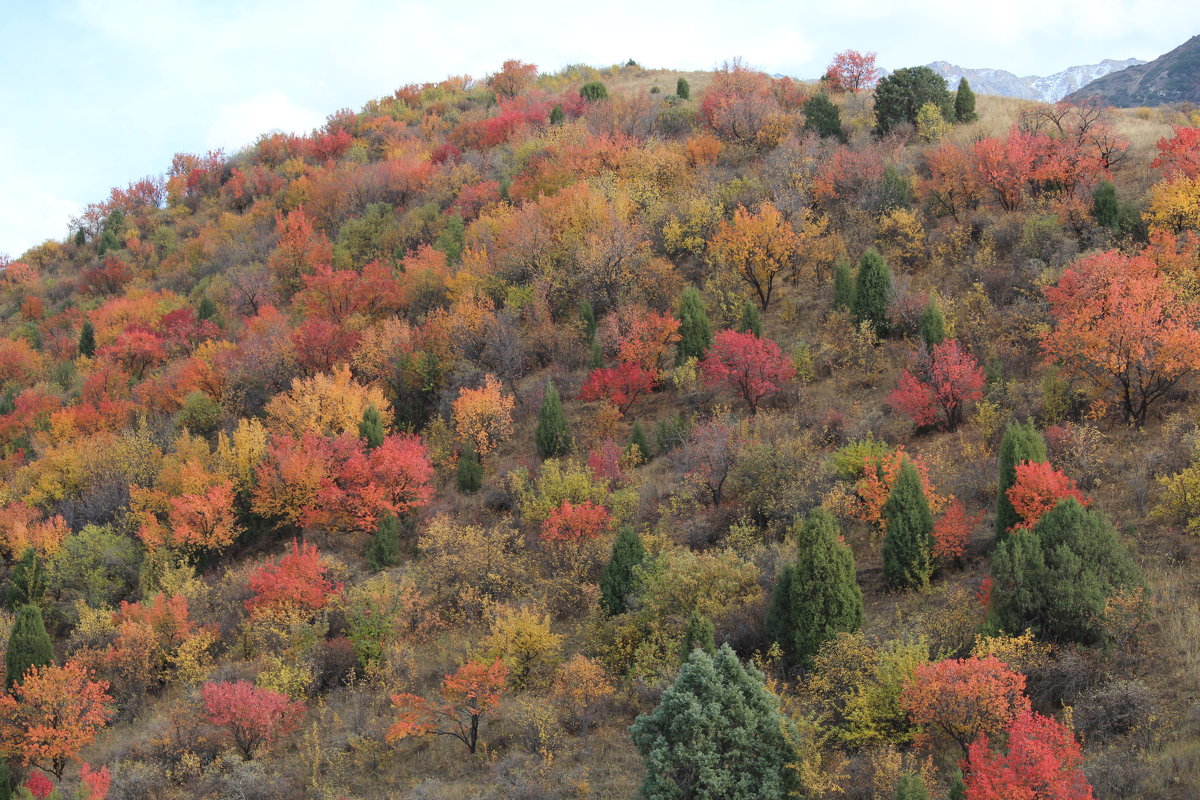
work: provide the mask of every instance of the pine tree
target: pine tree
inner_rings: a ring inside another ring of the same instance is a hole
[[[851,265],[845,258],[839,258],[834,265],[833,280],[833,300],[832,307],[836,310],[850,310],[853,304],[854,292],[854,278]]]
[[[203,320],[211,320],[217,315],[217,307],[213,300],[205,294],[201,299],[198,305],[197,312],[197,318]]]
[[[681,645],[681,661],[686,662],[693,650],[699,648],[710,654],[716,654],[713,623],[708,617],[693,608],[686,625]]]
[[[592,304],[585,298],[580,300],[578,315],[584,326],[585,339],[593,340],[597,329],[597,322]]]
[[[1100,226],[1115,230],[1119,223],[1121,215],[1121,209],[1117,197],[1115,187],[1111,181],[1103,180],[1093,192],[1093,215]]]
[[[808,99],[803,105],[804,121],[804,130],[812,132],[823,138],[832,137],[844,143],[847,138],[842,128],[840,108],[823,93],[819,93]]]
[[[910,773],[906,773],[901,775],[897,783],[895,795],[895,800],[928,800],[928,794],[924,783],[919,774]]]
[[[11,800],[12,796],[12,774],[7,759],[0,756],[0,800]],[[81,229],[80,234],[83,234]]]
[[[681,99],[689,99],[690,95],[690,86],[688,81],[685,78],[681,77],[677,79],[676,92],[676,96]]]
[[[736,329],[739,332],[744,333],[748,332],[753,334],[757,337],[761,337],[761,319],[758,305],[747,299],[743,303],[740,319]]]
[[[992,630],[1031,630],[1037,636],[1054,641],[1096,645],[1105,639],[1105,608],[1109,597],[1143,585],[1140,571],[1110,520],[1100,512],[1086,509],[1073,498],[1066,498],[1044,515],[1029,529],[1003,539],[996,550],[991,566],[992,586],[988,625]]]
[[[592,339],[587,367],[590,371],[604,367],[605,361],[603,351],[598,341]]]
[[[966,796],[966,787],[962,771],[957,769],[951,777],[947,800],[965,800]]]
[[[906,459],[883,507],[882,514],[886,527],[882,550],[884,572],[888,585],[894,589],[920,589],[927,586],[932,571],[933,519],[916,467]]]
[[[86,235],[84,230],[81,228],[77,230],[74,238],[74,242],[77,247],[83,247],[86,243]],[[0,795],[0,800],[8,800],[1,795]]]
[[[854,632],[861,627],[863,619],[863,596],[857,583],[853,555],[850,549],[841,539],[838,523],[825,509],[817,508],[805,519],[796,518],[791,529],[796,541],[796,561],[783,567],[777,578],[765,619],[765,630],[769,638],[779,643],[788,666],[808,667],[813,656],[824,642],[843,632]]]
[[[713,332],[704,302],[698,290],[693,286],[688,286],[683,291],[679,302],[678,315],[680,322],[679,332],[681,337],[676,350],[676,364],[683,364],[690,358],[703,359],[713,340]]]
[[[673,685],[664,692],[659,706],[652,713],[639,716],[629,731],[646,767],[646,775],[638,794],[644,800],[684,800],[688,798],[720,798],[724,800],[783,800],[795,787],[795,775],[789,765],[797,759],[783,732],[785,724],[776,697],[764,688],[762,675],[755,667],[743,665],[729,646],[724,644],[714,656],[698,648],[692,651]]]
[[[372,450],[380,446],[384,442],[385,434],[383,419],[377,408],[372,404],[367,407],[359,424],[358,429],[359,436],[365,443],[368,450]]]
[[[601,81],[591,81],[584,84],[579,91],[581,97],[590,103],[594,103],[608,98],[608,94],[606,86]]]
[[[565,119],[565,115],[561,105],[557,103],[552,109],[549,116],[549,120],[550,124],[555,126],[563,124]]]
[[[636,577],[633,569],[645,560],[646,552],[639,534],[631,526],[622,526],[615,539],[610,560],[603,570],[599,583],[601,594],[601,607],[608,616],[614,616],[627,611],[627,598],[636,588]]]
[[[888,334],[889,326],[887,312],[892,293],[892,274],[885,261],[876,249],[872,248],[866,251],[860,261],[853,299],[852,310],[855,317],[859,322],[870,322],[879,336],[883,337]]]
[[[629,448],[630,452],[635,446],[638,451],[638,464],[648,462],[651,454],[647,438],[640,422],[635,422],[631,432]]]
[[[1019,522],[1020,518],[1012,505],[1007,493],[1016,481],[1016,466],[1023,461],[1044,462],[1048,460],[1045,442],[1031,422],[1023,423],[1009,423],[1002,438],[998,459],[999,482],[996,505],[996,532],[998,539],[1003,539],[1011,527]]]
[[[14,684],[19,682],[31,667],[42,666],[52,663],[53,657],[53,645],[47,633],[40,609],[32,603],[20,606],[9,637],[6,655],[6,670],[5,689],[11,689]]]
[[[389,513],[380,516],[367,553],[368,562],[372,569],[377,571],[400,564],[400,530],[401,526],[399,518],[394,514]]]
[[[461,262],[461,255],[465,245],[465,224],[459,215],[455,214],[449,217],[445,228],[439,235],[433,248],[445,254],[448,265],[455,266]]]
[[[920,318],[918,324],[919,335],[930,349],[946,340],[945,321],[936,297],[932,295]]]
[[[542,459],[564,456],[572,450],[573,441],[558,391],[551,380],[547,380],[537,426],[535,430],[535,442],[538,453]]]
[[[22,553],[21,557],[14,566],[9,577],[10,581],[6,598],[7,605],[14,609],[26,604],[39,604],[46,592],[46,575],[45,570],[34,548],[28,547]]]
[[[477,453],[473,445],[468,444],[460,456],[456,470],[456,485],[461,493],[470,494],[480,489],[482,485],[483,469]]]
[[[970,87],[966,77],[961,77],[955,96],[954,106],[955,118],[957,122],[962,123],[974,121],[977,117],[975,110],[976,102],[975,94]]]
[[[94,356],[96,344],[95,339],[95,330],[93,325],[89,320],[85,320],[82,326],[78,343],[79,355],[90,358]]]

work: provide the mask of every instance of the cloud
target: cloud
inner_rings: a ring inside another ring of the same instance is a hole
[[[216,113],[206,132],[207,145],[210,149],[223,148],[230,154],[255,141],[261,134],[276,130],[285,132],[306,134],[324,123],[327,115],[296,103],[280,91],[271,91],[257,94],[250,98],[221,107]]]

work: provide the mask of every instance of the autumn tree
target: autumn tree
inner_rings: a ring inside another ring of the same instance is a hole
[[[744,666],[729,646],[724,644],[713,656],[699,648],[692,650],[673,685],[664,692],[659,705],[653,712],[639,716],[630,729],[632,738],[647,768],[638,796],[646,800],[681,800],[694,797],[720,797],[732,800],[783,800],[794,787],[794,775],[788,767],[795,757],[785,735],[777,698],[764,687],[762,674],[752,666]]]
[[[699,109],[700,116],[718,135],[727,140],[750,146],[758,145],[760,136],[773,116],[778,113],[778,103],[772,91],[770,78],[762,73],[751,69],[736,60],[718,69],[701,99]]]
[[[825,71],[824,78],[831,91],[857,93],[874,87],[881,73],[876,64],[876,53],[872,52],[862,53],[855,50],[847,50],[837,53]]]
[[[288,735],[298,727],[305,710],[302,703],[291,700],[287,695],[240,681],[207,683],[199,691],[208,723],[226,730],[245,761],[251,761],[259,750]]]
[[[601,575],[599,586],[601,595],[600,599],[601,607],[607,615],[612,616],[623,613],[627,610],[628,599],[636,588],[636,568],[641,564],[647,555],[641,538],[634,528],[626,525],[620,528],[614,541],[611,556]]]
[[[512,435],[512,413],[515,403],[513,396],[505,393],[499,381],[493,375],[487,375],[481,388],[463,388],[452,405],[457,435],[462,439],[471,442],[480,456],[486,456]]]
[[[883,257],[872,247],[866,251],[860,261],[858,269],[851,308],[854,318],[860,322],[869,322],[879,336],[886,336],[889,329],[888,309],[893,295],[892,274]]]
[[[933,346],[931,351],[919,350],[913,371],[902,370],[899,385],[888,397],[888,404],[908,417],[920,428],[939,427],[953,431],[963,421],[968,405],[982,399],[985,376],[975,359],[953,338]]]
[[[356,381],[347,364],[341,364],[328,373],[320,373],[306,379],[294,378],[288,391],[277,395],[266,405],[266,412],[272,429],[298,436],[308,433],[335,435],[346,433],[356,434],[368,408],[374,405],[386,429],[392,420],[392,408],[380,389]]]
[[[959,562],[965,554],[966,546],[971,532],[978,526],[984,515],[982,510],[972,516],[968,514],[963,503],[957,499],[953,499],[935,522],[933,533],[934,543],[932,553],[934,558],[944,563],[952,561]]]
[[[284,291],[290,293],[298,291],[303,288],[304,277],[317,272],[320,267],[328,265],[332,258],[332,247],[324,234],[315,230],[311,216],[301,206],[285,214],[277,213],[275,222],[278,244],[269,257],[267,263]]]
[[[572,445],[572,437],[557,389],[551,380],[547,380],[539,415],[539,421],[535,431],[535,442],[540,457],[544,459],[563,456],[570,452]]]
[[[969,746],[966,764],[965,800],[1025,800],[1032,797],[1041,800],[1093,800],[1093,790],[1082,770],[1083,756],[1080,745],[1069,728],[1055,720],[1027,710],[1019,715],[1006,730],[1007,746],[1001,753],[993,750],[989,736],[983,735]]]
[[[9,636],[5,655],[6,665],[5,688],[11,690],[14,684],[19,683],[31,668],[53,664],[53,644],[47,633],[41,612],[37,605],[29,603],[21,606],[18,610]]]
[[[291,548],[278,559],[264,564],[251,574],[248,585],[254,595],[245,602],[247,609],[253,613],[266,610],[295,609],[306,611],[316,611],[325,607],[342,589],[341,584],[335,584],[327,578],[328,569],[315,545],[309,544],[301,545],[298,541],[294,541]]]
[[[796,560],[782,567],[776,579],[764,625],[767,635],[780,644],[788,664],[807,668],[821,644],[841,632],[854,632],[860,628],[863,620],[863,599],[856,577],[853,554],[843,540],[836,520],[824,509],[816,508],[803,520],[796,518],[789,532],[794,536]]]
[[[1114,400],[1127,424],[1144,426],[1151,406],[1200,366],[1200,317],[1194,305],[1184,299],[1152,260],[1145,256],[1126,256],[1113,250],[1076,260],[1055,285],[1044,288],[1055,326],[1043,336],[1042,345],[1047,357],[1061,364],[1067,373],[1088,381],[1100,393]]]
[[[499,71],[488,76],[485,84],[499,96],[505,98],[511,98],[521,93],[537,78],[538,70],[536,65],[522,62],[514,59],[504,61]]]
[[[773,203],[764,202],[752,213],[743,206],[738,207],[731,221],[722,221],[709,245],[710,256],[722,268],[732,270],[754,293],[762,310],[767,311],[774,291],[776,279],[781,272],[791,269],[800,249],[801,240]]]
[[[1053,467],[1047,462],[1023,461],[1015,466],[1015,481],[1007,491],[1008,498],[1020,521],[1011,530],[1031,528],[1043,515],[1052,509],[1063,499],[1071,497],[1085,507],[1091,503],[1081,492],[1073,479]]]
[[[725,487],[744,441],[738,426],[725,414],[697,424],[692,430],[689,439],[678,452],[677,459],[687,478],[700,487],[714,506],[720,506],[725,496]]]
[[[79,751],[90,744],[112,714],[106,683],[90,680],[86,669],[77,661],[69,661],[61,667],[50,665],[32,668],[10,693],[0,694],[0,752],[25,764],[34,766],[60,779],[68,763],[77,757]]]
[[[1026,676],[1013,670],[994,656],[983,658],[948,659],[919,665],[901,695],[901,703],[913,722],[922,727],[924,737],[932,742],[947,739],[959,746],[966,757],[971,743],[981,736],[997,737],[1003,734],[1019,714],[1030,711],[1030,702],[1024,693]]]
[[[639,397],[652,391],[656,383],[653,373],[633,363],[623,362],[616,367],[594,369],[585,380],[578,396],[581,401],[590,402],[601,400],[609,402],[623,415],[628,412]]]
[[[713,340],[713,334],[706,307],[698,290],[693,286],[687,286],[679,299],[678,312],[680,340],[676,352],[676,364],[682,364],[690,358],[703,359]]]
[[[392,695],[392,703],[398,713],[398,718],[387,734],[388,740],[393,742],[407,737],[427,735],[445,735],[460,740],[472,755],[476,753],[481,716],[499,705],[508,672],[503,662],[498,658],[490,664],[471,661],[443,678],[439,700],[433,701],[408,693]]]
[[[726,330],[717,334],[707,356],[700,365],[704,383],[709,386],[726,387],[737,392],[747,404],[751,414],[755,414],[761,401],[766,397],[779,391],[785,383],[794,377],[795,370],[790,359],[785,356],[773,340],[759,338],[753,334]]]
[[[886,527],[883,545],[883,561],[885,578],[892,589],[925,588],[932,572],[933,519],[918,471],[911,461],[906,459],[883,507],[883,517]]]
[[[1048,460],[1045,441],[1031,422],[1021,423],[1013,423],[1008,424],[1001,441],[998,459],[998,490],[996,504],[996,536],[1001,539],[1016,525],[1020,522],[1020,516],[1014,508],[1008,493],[1016,481],[1016,466],[1024,462],[1044,462]]]

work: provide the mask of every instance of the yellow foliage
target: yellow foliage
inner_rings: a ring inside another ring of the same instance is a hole
[[[335,367],[332,374],[322,373],[307,379],[294,379],[290,390],[275,397],[267,404],[266,411],[273,427],[285,433],[298,437],[308,433],[323,435],[338,435],[344,433],[355,433],[368,406],[374,405],[382,417],[386,428],[392,421],[392,408],[379,388],[361,385],[352,377],[349,366],[343,364]]]
[[[664,248],[670,254],[676,256],[689,255],[702,256],[706,250],[708,241],[716,231],[723,216],[721,204],[710,198],[702,196],[696,196],[688,199],[683,205],[679,213],[671,217],[665,224],[662,231]]]
[[[481,642],[479,658],[490,663],[499,657],[508,669],[508,682],[516,690],[543,688],[549,683],[554,670],[562,660],[563,635],[551,632],[549,614],[539,616],[527,607],[518,609],[504,608],[498,610],[492,622],[490,634]]]
[[[896,207],[885,213],[879,220],[877,236],[888,262],[898,261],[911,266],[923,256],[925,248],[925,232],[919,217],[913,210]]]
[[[1189,229],[1195,230],[1200,229],[1200,176],[1190,178],[1181,175],[1163,181],[1150,188],[1150,203],[1147,218],[1151,228],[1178,232]]]
[[[923,141],[930,143],[939,141],[947,136],[953,127],[947,122],[938,106],[933,103],[925,103],[918,111],[916,121],[918,135]]]
[[[272,655],[263,658],[264,668],[257,677],[255,682],[258,687],[284,694],[295,700],[304,700],[307,696],[314,679],[312,667],[292,660]]]
[[[977,635],[970,654],[974,658],[984,658],[993,656],[1018,671],[1027,673],[1047,662],[1051,651],[1050,645],[1037,641],[1030,629],[1019,635],[1007,635],[1002,633],[992,636]]]
[[[215,457],[215,461],[222,473],[233,481],[238,491],[247,493],[253,488],[255,479],[255,469],[267,452],[268,434],[265,427],[257,418],[240,419],[231,436],[219,432]]]
[[[445,615],[478,618],[493,604],[516,596],[524,591],[527,560],[520,534],[505,522],[488,527],[459,524],[447,514],[435,516],[420,535],[418,545],[423,557],[421,564],[423,575],[422,585],[430,586],[434,599],[434,606]]]
[[[504,392],[498,380],[493,375],[487,375],[483,386],[478,389],[462,389],[453,406],[456,431],[461,439],[472,442],[481,457],[490,453],[503,441],[510,437],[513,431],[512,414],[515,404],[514,397]]]
[[[1172,475],[1161,476],[1157,479],[1160,490],[1159,500],[1153,511],[1154,516],[1172,521],[1184,526],[1187,532],[1193,535],[1200,535],[1200,460],[1194,460],[1191,464],[1179,472]]]

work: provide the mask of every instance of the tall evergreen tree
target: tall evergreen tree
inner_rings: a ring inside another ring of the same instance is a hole
[[[380,446],[384,441],[385,433],[382,415],[374,405],[370,403],[364,412],[358,427],[358,435],[365,443],[369,450]]]
[[[480,489],[482,485],[483,469],[474,446],[468,443],[460,455],[456,469],[456,484],[460,492],[471,494]]]
[[[631,432],[630,443],[630,450],[635,447],[638,449],[638,453],[639,463],[644,463],[648,461],[651,455],[649,443],[640,422],[635,422]]]
[[[586,298],[580,299],[578,314],[581,321],[583,322],[585,338],[589,340],[594,339],[597,328],[597,322],[592,304]]]
[[[1093,193],[1093,215],[1099,225],[1111,229],[1116,229],[1120,223],[1121,211],[1114,184],[1110,181],[1104,179],[1096,188]]]
[[[883,507],[882,514],[886,527],[882,550],[884,572],[887,583],[893,589],[918,589],[926,587],[932,572],[933,518],[916,467],[906,458]]]
[[[879,81],[874,92],[874,106],[878,133],[885,134],[901,123],[916,124],[918,112],[927,103],[932,103],[939,109],[946,121],[954,118],[953,101],[944,78],[928,67],[920,66],[899,69]]]
[[[6,602],[9,607],[14,609],[26,604],[39,604],[46,592],[46,572],[34,547],[28,547],[24,551],[12,570],[9,577],[10,582],[7,593]]]
[[[40,609],[32,603],[21,606],[17,613],[15,621],[9,637],[6,655],[6,670],[5,689],[11,689],[14,684],[19,682],[31,667],[42,666],[52,663],[53,657],[53,646],[46,630]]]
[[[895,800],[928,800],[928,794],[923,780],[920,775],[913,773],[903,773],[896,784]]]
[[[854,632],[861,627],[863,619],[863,597],[857,582],[852,550],[840,539],[839,523],[825,509],[817,508],[804,519],[797,518],[791,527],[796,541],[796,561],[781,570],[773,590],[765,621],[766,634],[780,645],[788,666],[807,667],[822,644],[842,632]]]
[[[368,549],[367,556],[368,562],[372,569],[377,571],[400,564],[400,532],[401,524],[399,518],[394,514],[382,514],[377,521],[377,526]]]
[[[930,348],[942,343],[946,338],[945,321],[936,297],[932,295],[920,318],[918,324],[919,334],[926,345]]]
[[[676,364],[683,364],[689,358],[703,359],[713,340],[713,332],[704,302],[698,290],[693,286],[689,286],[684,289],[680,298],[678,310],[680,339],[676,352]]]
[[[1086,509],[1073,498],[1066,498],[1045,514],[1029,529],[1003,539],[997,548],[991,565],[992,587],[989,611],[989,628],[1006,631],[1031,629],[1035,635],[1051,640],[1091,645],[1103,642],[1105,609],[1109,597],[1143,585],[1140,571],[1111,522],[1100,512]]]
[[[94,325],[89,320],[85,320],[82,326],[78,343],[78,350],[80,355],[89,358],[94,356],[96,346]]]
[[[608,92],[606,87],[601,81],[591,81],[584,84],[580,89],[580,96],[585,100],[591,103],[599,102],[608,98]]]
[[[659,706],[651,713],[639,716],[629,732],[645,764],[647,773],[638,793],[642,800],[701,800],[783,800],[795,787],[795,775],[789,765],[797,759],[784,734],[785,721],[780,712],[777,698],[763,687],[763,676],[754,666],[745,666],[727,644],[713,656],[698,648],[692,651],[673,685],[664,692]]]
[[[551,110],[549,117],[549,121],[552,126],[562,125],[565,120],[565,115],[561,104],[556,104]]]
[[[681,77],[677,79],[676,96],[681,99],[689,99],[690,95],[690,86],[688,81],[685,78]]]
[[[833,278],[833,309],[838,310],[843,309],[848,310],[852,309],[854,294],[854,284],[855,280],[850,262],[844,258],[839,258],[834,265]]]
[[[610,560],[603,570],[599,583],[601,594],[601,607],[608,616],[614,616],[627,611],[627,599],[636,587],[636,578],[634,568],[641,564],[647,555],[640,536],[631,526],[622,526],[615,539]]]
[[[197,314],[198,318],[204,320],[211,320],[217,315],[217,306],[211,298],[206,295],[201,298],[198,305]]]
[[[995,528],[997,537],[1003,540],[1011,527],[1020,521],[1020,517],[1013,507],[1007,493],[1016,481],[1016,466],[1023,461],[1044,462],[1048,460],[1045,442],[1031,422],[1022,423],[1009,423],[1002,438],[998,458],[998,487],[995,518]]]
[[[753,334],[757,337],[761,337],[762,333],[760,312],[758,305],[747,299],[743,303],[740,319],[736,329],[740,332],[744,333],[748,332]]]
[[[453,214],[448,219],[445,227],[438,237],[434,245],[435,249],[445,254],[448,265],[455,266],[461,262],[461,257],[465,244],[465,224],[459,214]]]
[[[713,623],[708,617],[693,608],[686,625],[681,645],[681,661],[686,662],[693,650],[699,648],[710,654],[716,654]]]
[[[976,103],[975,95],[965,77],[961,77],[956,91],[954,103],[954,117],[957,122],[962,123],[974,121],[977,117],[975,109]]]
[[[603,351],[598,341],[594,338],[591,343],[587,367],[590,371],[604,367],[605,362]]]
[[[892,297],[892,274],[881,254],[873,247],[865,252],[860,261],[854,293],[852,309],[855,318],[860,322],[870,322],[874,327],[877,334],[882,337],[888,335],[889,327],[887,312]]]
[[[842,128],[840,108],[830,100],[828,96],[822,92],[817,94],[805,101],[803,105],[804,121],[804,129],[814,133],[823,138],[832,137],[844,143],[847,138]]]
[[[573,441],[558,391],[552,381],[547,380],[537,426],[535,430],[535,442],[538,453],[542,459],[564,456],[570,452]]]
[[[12,796],[12,774],[7,759],[0,756],[0,800],[11,800]],[[82,234],[82,230],[78,233]]]

